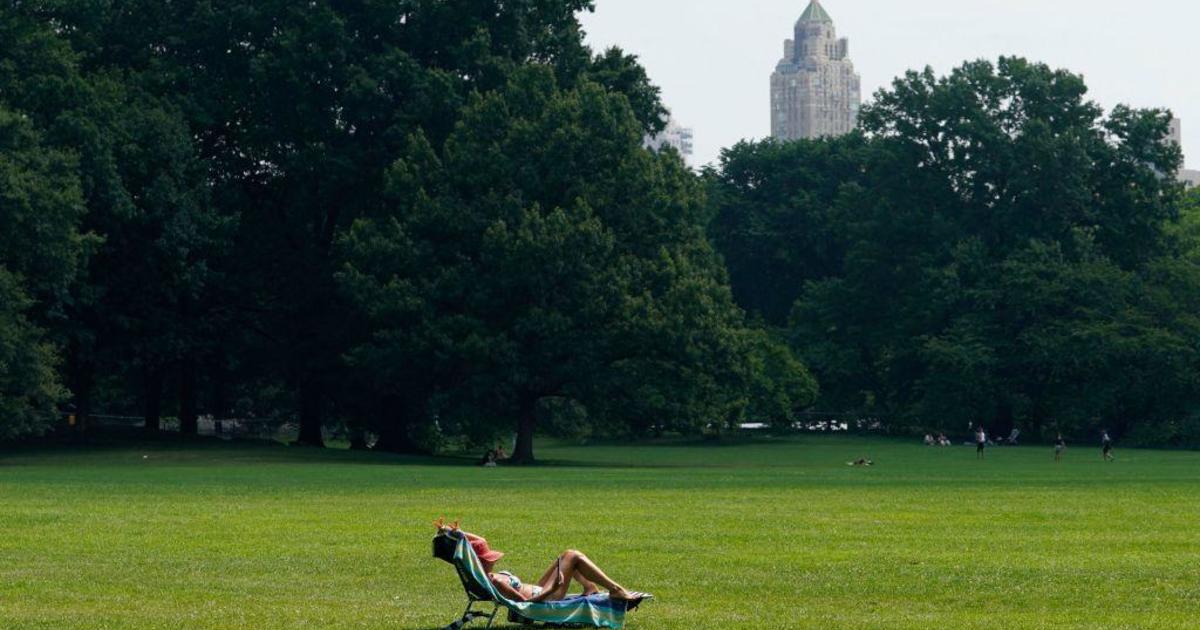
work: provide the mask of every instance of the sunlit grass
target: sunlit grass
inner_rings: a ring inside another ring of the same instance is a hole
[[[430,557],[431,519],[452,516],[508,553],[503,567],[534,578],[565,547],[581,548],[629,588],[651,591],[660,598],[630,616],[630,628],[1180,628],[1194,626],[1200,607],[1200,454],[1120,450],[1115,464],[1102,462],[1097,448],[1072,448],[1059,466],[1048,448],[994,449],[979,463],[970,448],[931,449],[902,443],[841,437],[765,440],[727,445],[670,442],[638,447],[542,445],[538,453],[548,464],[530,469],[482,469],[462,462],[290,448],[198,445],[0,453],[0,628],[439,628],[454,619],[465,602],[451,567]],[[863,455],[876,460],[873,469],[850,468],[845,463]]]

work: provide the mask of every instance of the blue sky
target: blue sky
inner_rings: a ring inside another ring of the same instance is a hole
[[[1085,75],[1092,98],[1107,109],[1119,103],[1142,107],[1167,107],[1183,120],[1184,148],[1189,168],[1200,168],[1200,0],[1141,0],[1137,2],[1095,0],[821,0],[842,35],[851,39],[851,57],[863,79],[864,99],[908,69],[932,65],[940,74],[968,59],[1017,54]],[[597,0],[597,12],[582,17],[590,44],[599,49],[617,44],[640,57],[680,122],[695,129],[697,165],[717,159],[720,149],[743,139],[769,135],[769,77],[796,20],[807,5],[807,0]]]

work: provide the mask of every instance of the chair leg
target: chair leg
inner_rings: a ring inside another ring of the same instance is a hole
[[[476,618],[487,616],[486,614],[480,611],[473,611],[472,609],[476,601],[470,600],[463,614],[459,619],[442,629],[443,630],[460,630]]]
[[[489,618],[488,622],[485,628],[491,628],[500,607],[500,603],[496,603],[492,613]]]

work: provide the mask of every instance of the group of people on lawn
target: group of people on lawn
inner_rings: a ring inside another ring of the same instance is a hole
[[[943,433],[939,433],[936,437],[932,434],[926,434],[924,440],[925,445],[928,446],[947,447],[952,446],[952,444],[948,437]]]
[[[1016,445],[1019,431],[1014,429],[1011,435],[1007,438],[1001,438],[998,443],[990,441],[982,423],[974,426],[974,442],[976,446],[977,458],[984,458],[985,450],[987,446],[998,444]],[[1105,461],[1113,461],[1115,458],[1112,452],[1113,448],[1113,441],[1107,429],[1104,429],[1101,436],[1102,454]],[[951,445],[950,441],[943,432],[936,437],[927,433],[924,438],[925,445],[942,447]],[[1054,451],[1055,461],[1061,461],[1066,447],[1065,437],[1059,432],[1054,442]]]

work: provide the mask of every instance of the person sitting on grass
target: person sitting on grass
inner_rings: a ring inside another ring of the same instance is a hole
[[[494,449],[491,449],[485,453],[479,464],[480,466],[489,467],[496,467],[500,461],[507,459],[507,456],[501,445],[497,445]]]
[[[500,594],[509,600],[538,602],[565,600],[572,581],[577,582],[583,589],[582,597],[598,594],[603,586],[612,600],[638,602],[649,597],[646,593],[631,591],[612,580],[586,555],[576,550],[566,550],[550,565],[537,582],[524,582],[516,575],[507,571],[493,572],[495,565],[505,553],[491,549],[486,539],[480,536],[462,531],[474,550],[490,580]],[[456,524],[445,526],[438,522],[437,526],[440,532],[458,531]]]

